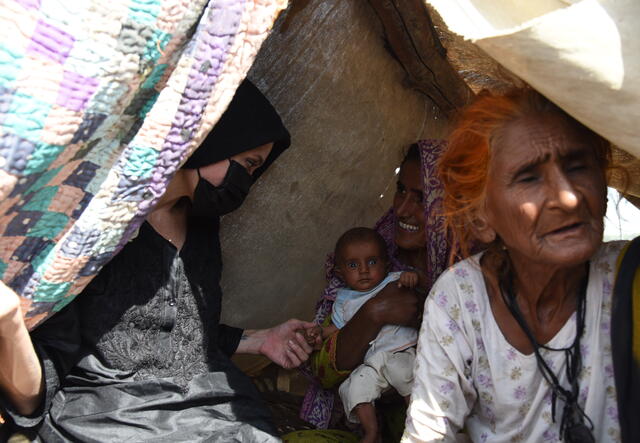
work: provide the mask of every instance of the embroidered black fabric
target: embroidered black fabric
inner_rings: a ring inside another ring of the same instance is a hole
[[[128,245],[107,269],[97,277],[78,300],[81,313],[80,320],[84,342],[93,344],[103,360],[111,366],[131,374],[135,380],[170,377],[184,391],[194,375],[206,372],[209,368],[207,362],[215,360],[219,346],[210,344],[222,338],[221,348],[231,355],[238,343],[226,343],[224,335],[218,337],[217,325],[219,321],[221,297],[219,285],[220,257],[210,252],[220,249],[211,235],[201,244],[186,243],[179,255],[173,246],[158,235],[145,222],[135,243]],[[193,273],[194,268],[202,268],[200,257],[207,257],[211,269]],[[208,241],[210,248],[203,247]],[[206,236],[206,231],[198,236]]]
[[[115,436],[124,441],[277,441],[268,410],[250,380],[234,366],[229,357],[237,347],[242,330],[219,324],[221,305],[220,274],[222,269],[218,233],[218,220],[191,218],[185,245],[179,252],[147,223],[143,224],[138,235],[103,270],[77,299],[35,332],[32,338],[42,360],[47,387],[47,403],[36,417],[23,417],[9,411],[17,425],[36,428],[42,441],[111,441]]]

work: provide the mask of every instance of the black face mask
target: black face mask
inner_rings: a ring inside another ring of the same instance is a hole
[[[222,182],[219,186],[215,186],[200,176],[199,168],[198,171],[199,180],[194,192],[194,197],[192,207],[192,215],[207,217],[214,217],[223,215],[231,212],[240,207],[246,197],[253,182],[252,177],[243,166],[230,159],[230,165]]]

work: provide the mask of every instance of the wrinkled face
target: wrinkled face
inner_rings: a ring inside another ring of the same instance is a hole
[[[394,211],[397,217],[397,223],[395,227],[395,242],[400,249],[413,250],[424,248],[426,240],[425,230],[425,219],[424,212],[420,165],[420,161],[407,161],[401,167],[398,178],[397,187],[393,202]]]
[[[574,128],[562,119],[554,115],[541,115],[522,118],[504,127],[492,141],[492,150],[484,206],[480,211],[480,236],[483,241],[488,241],[497,234],[503,241],[512,256],[547,265],[565,267],[584,263],[596,252],[602,242],[603,228],[603,218],[606,211],[606,184],[602,166],[598,164],[593,146]]]
[[[348,244],[344,247],[340,257],[338,259],[337,271],[349,288],[359,291],[366,291],[375,287],[384,279],[387,273],[387,263],[379,246],[375,241],[361,241]]]
[[[248,173],[252,175],[254,171],[262,165],[269,155],[274,143],[268,143],[247,151],[242,152],[229,158],[200,168],[200,176],[215,186],[219,186],[223,181],[230,164],[229,160],[233,160],[246,168]],[[195,170],[193,170],[195,175]]]

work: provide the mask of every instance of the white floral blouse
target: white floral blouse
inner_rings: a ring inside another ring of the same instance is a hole
[[[473,442],[560,442],[559,428],[562,411],[562,400],[557,400],[555,423],[552,413],[550,388],[538,368],[534,354],[524,355],[508,343],[493,317],[479,263],[479,254],[450,267],[436,282],[427,301],[417,349],[414,383],[403,442],[455,441],[463,427]],[[585,331],[581,343],[583,368],[579,376],[579,402],[593,423],[595,441],[600,442],[616,442],[620,440],[610,340],[611,293],[614,281],[616,260],[625,242],[605,243],[591,261],[587,295]],[[557,375],[562,385],[567,387],[565,352],[541,350],[542,355]],[[574,340],[576,329],[575,313],[547,345],[554,348],[569,347]]]

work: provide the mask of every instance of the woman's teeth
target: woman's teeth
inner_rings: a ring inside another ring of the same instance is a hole
[[[399,221],[398,223],[400,227],[401,228],[408,231],[412,232],[416,232],[419,230],[419,226],[412,225]]]

